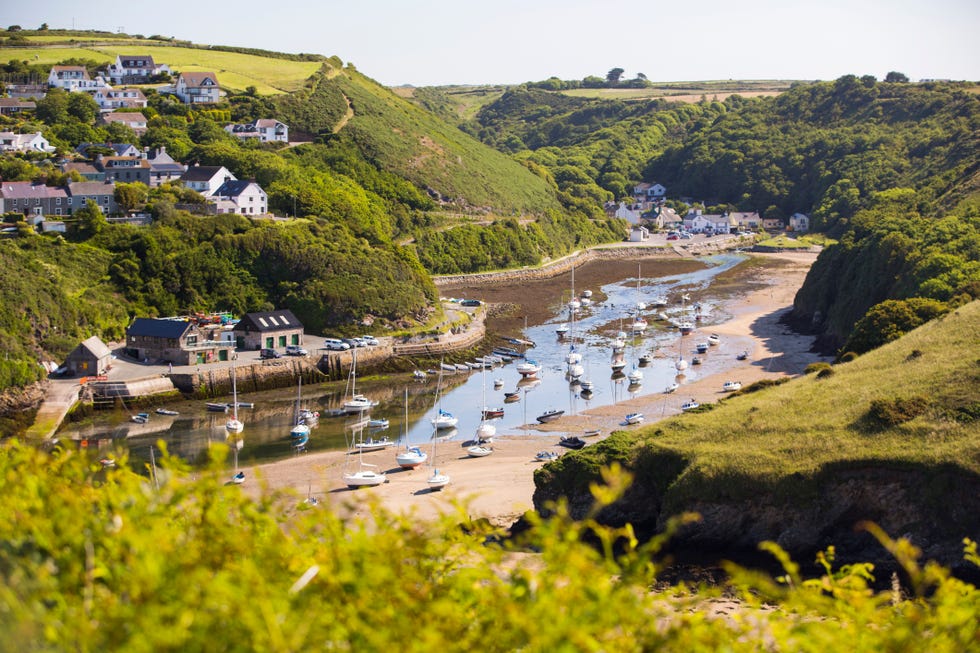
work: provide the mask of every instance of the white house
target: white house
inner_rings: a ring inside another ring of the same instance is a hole
[[[148,83],[151,77],[163,73],[171,74],[168,64],[156,64],[150,55],[117,55],[116,61],[108,65],[108,76],[113,83],[122,84],[133,84]]]
[[[637,205],[627,205],[625,202],[621,201],[614,214],[615,217],[627,220],[629,222],[634,225],[640,223],[642,212]]]
[[[52,87],[58,87],[70,92],[87,91],[93,91],[99,88],[104,88],[108,86],[104,79],[100,75],[93,81],[84,66],[65,66],[57,65],[52,67],[49,73],[48,85]]]
[[[111,87],[105,87],[94,90],[91,94],[93,98],[99,106],[102,111],[111,111],[122,108],[133,109],[141,109],[147,107],[147,101],[145,96],[140,89],[132,88],[112,89]]]
[[[267,195],[261,187],[254,182],[242,180],[229,180],[224,183],[210,196],[216,213],[237,213],[247,215],[264,215],[267,211]]]
[[[249,139],[253,138],[257,139],[261,142],[288,142],[288,126],[278,120],[272,119],[260,119],[251,123],[243,124],[228,124],[224,129],[233,135],[241,139]]]
[[[207,197],[213,195],[225,182],[238,180],[227,168],[220,166],[202,166],[196,165],[190,167],[181,175],[180,180],[187,187]]]
[[[32,134],[16,134],[12,132],[0,132],[0,151],[7,152],[17,151],[24,152],[41,152],[50,153],[56,150],[42,135],[40,131]]]
[[[649,239],[650,235],[649,230],[645,227],[639,226],[637,225],[632,227],[630,234],[630,242],[641,242]]]
[[[797,232],[805,232],[809,231],[809,218],[806,214],[798,213],[794,213],[789,219],[789,225],[792,231]]]
[[[763,222],[758,212],[734,212],[730,214],[736,227],[742,228],[753,229],[758,229],[763,226]]]
[[[220,101],[220,90],[215,73],[211,72],[187,72],[180,74],[174,87],[174,94],[186,104],[213,104]]]

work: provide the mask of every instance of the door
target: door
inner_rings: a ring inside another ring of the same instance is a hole
[[[291,342],[290,344],[299,346],[298,345],[300,344],[299,335],[300,334],[292,334],[291,337]]]
[[[265,338],[265,348],[270,349],[274,348],[274,337],[270,336]]]
[[[285,347],[287,343],[287,338],[284,334],[278,337],[279,343],[279,347]]]

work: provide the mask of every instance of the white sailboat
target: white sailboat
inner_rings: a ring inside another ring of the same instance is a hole
[[[441,388],[443,368],[440,364],[440,369],[437,386],[436,397],[435,403],[438,407],[437,416],[430,421],[436,430],[445,430],[455,428],[458,422],[458,418],[448,411],[443,410],[441,403]]]
[[[646,304],[638,299],[641,295],[641,282],[642,278],[640,265],[638,262],[637,295],[636,314],[631,326],[631,331],[635,334],[641,334],[647,329],[648,323],[642,316],[641,311],[646,310]]]
[[[363,426],[359,426],[352,435],[352,441],[353,447],[348,450],[345,468],[349,465],[352,452],[356,449],[358,466],[356,471],[344,471],[343,476],[343,481],[349,488],[356,489],[363,487],[372,487],[380,485],[387,481],[385,473],[374,471],[378,466],[365,463],[363,459],[363,451],[358,445],[363,445]]]
[[[349,382],[350,398],[345,401],[343,405],[343,410],[349,414],[361,413],[373,407],[377,403],[370,400],[362,394],[357,394],[356,389],[356,349],[352,349],[352,363],[349,378]]]
[[[482,391],[483,407],[481,410],[481,419],[475,434],[475,439],[478,444],[491,442],[493,437],[496,433],[496,427],[487,417],[490,410],[486,403],[486,375],[485,370],[482,373],[483,388]]]
[[[428,458],[427,454],[418,447],[410,447],[408,431],[409,424],[408,419],[408,389],[405,387],[404,396],[404,430],[405,449],[396,455],[396,463],[404,469],[415,469],[425,462]]]
[[[229,434],[237,434],[242,432],[244,426],[238,417],[238,410],[237,389],[235,367],[230,367],[233,394],[232,411],[232,417],[227,421],[225,426],[226,430]]]
[[[431,491],[439,491],[449,484],[451,479],[450,476],[440,471],[437,465],[437,446],[440,439],[438,430],[433,434],[432,441],[432,451],[429,464],[432,470],[432,472],[427,479],[427,485]]]

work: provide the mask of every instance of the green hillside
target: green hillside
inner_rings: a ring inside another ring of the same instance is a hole
[[[591,502],[588,484],[599,480],[599,469],[617,462],[631,470],[639,483],[634,493],[608,512],[613,523],[628,520],[643,533],[655,532],[669,516],[691,509],[705,514],[701,542],[711,541],[710,531],[728,546],[751,546],[750,538],[797,541],[802,537],[811,548],[836,539],[863,518],[915,533],[915,540],[956,552],[961,538],[980,529],[980,346],[975,332],[980,320],[980,302],[972,302],[866,355],[773,387],[747,388],[706,408],[612,437],[536,472],[535,506],[543,507],[547,500],[565,496],[580,515]]]

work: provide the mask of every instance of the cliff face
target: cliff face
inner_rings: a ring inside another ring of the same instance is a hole
[[[663,531],[669,518],[687,511],[700,514],[701,521],[684,527],[671,543],[672,549],[703,552],[738,559],[738,552],[755,551],[760,541],[775,541],[799,561],[811,561],[814,553],[831,545],[836,547],[838,563],[868,561],[888,565],[894,561],[871,535],[855,527],[862,521],[873,521],[893,538],[904,537],[923,550],[924,557],[954,568],[963,565],[963,537],[980,537],[980,476],[958,468],[919,468],[876,461],[822,469],[814,478],[783,479],[774,487],[748,488],[736,478],[731,481],[740,487],[737,497],[707,490],[701,492],[688,481],[677,482],[684,469],[684,462],[670,453],[642,458],[629,469],[636,476],[633,485],[619,501],[601,510],[598,520],[614,527],[630,522],[642,540]],[[546,467],[536,476],[535,509],[547,515],[549,503],[564,497],[574,518],[583,518],[593,503],[587,484],[599,478],[589,479],[578,470],[567,467],[558,473]]]

